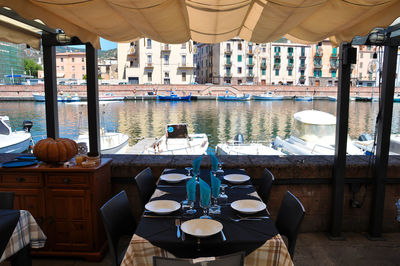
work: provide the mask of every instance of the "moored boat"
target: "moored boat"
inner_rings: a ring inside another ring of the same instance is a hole
[[[190,101],[191,99],[191,92],[189,95],[185,96],[178,96],[176,93],[172,92],[171,92],[169,96],[167,95],[157,95],[157,100],[164,101]]]
[[[21,153],[28,150],[30,145],[31,145],[32,141],[30,130],[32,126],[32,122],[28,121],[24,121],[23,128],[25,129],[22,131],[12,131],[9,118],[8,116],[0,116],[0,153]]]
[[[241,96],[233,95],[228,95],[218,96],[218,101],[247,101],[251,100],[251,96],[250,94],[246,94]]]
[[[58,95],[57,97],[57,101],[60,102],[72,102],[81,101],[81,98],[77,95]],[[45,102],[45,95],[43,94],[32,94],[34,98],[35,101],[41,102]]]
[[[313,96],[295,96],[295,101],[313,101]]]
[[[283,100],[284,98],[284,96],[280,95],[276,95],[272,92],[267,92],[264,94],[258,95],[254,95],[251,97],[255,100],[274,101],[272,100]]]
[[[123,96],[116,96],[112,93],[106,93],[102,96],[99,96],[99,101],[121,101],[125,100],[125,97]]]
[[[118,153],[124,148],[128,145],[129,137],[128,135],[122,133],[116,132],[106,132],[103,128],[102,131],[100,135],[100,145],[101,153],[104,154],[113,154]],[[78,143],[82,142],[86,143],[87,147],[90,148],[89,143],[89,137],[87,132],[84,132],[77,137],[79,138],[75,141]]]
[[[221,143],[217,144],[216,149],[216,154],[219,155],[284,155],[283,153],[270,147],[266,146],[261,143],[253,142],[245,143],[242,134],[239,134],[235,136],[234,140],[231,140],[226,143]]]

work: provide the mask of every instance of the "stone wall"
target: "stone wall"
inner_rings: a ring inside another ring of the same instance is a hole
[[[277,213],[282,199],[286,191],[290,190],[303,204],[307,213],[304,219],[301,230],[305,232],[320,231],[328,231],[330,227],[332,196],[332,174],[333,156],[286,156],[282,157],[274,156],[221,156],[220,158],[224,163],[224,168],[244,168],[256,184],[264,168],[268,168],[275,175],[275,182],[271,191],[268,207],[274,217]],[[368,157],[360,156],[350,156],[347,161],[345,196],[343,208],[343,220],[342,231],[367,231],[369,225],[372,194],[373,187]],[[195,156],[157,156],[135,155],[103,155],[113,158],[112,168],[113,186],[114,193],[118,193],[122,189],[126,189],[129,195],[137,216],[139,216],[138,198],[136,188],[133,181],[135,175],[148,166],[152,169],[154,176],[159,176],[164,168],[183,168],[190,165]],[[399,232],[400,224],[396,220],[396,209],[394,204],[400,197],[400,156],[390,156],[388,175],[388,182],[386,186],[383,232]],[[207,155],[202,162],[201,168],[210,168],[210,160]],[[351,198],[360,203],[360,207],[351,207],[350,202]],[[358,191],[353,194],[352,189],[357,191],[357,186],[352,184],[361,184]]]

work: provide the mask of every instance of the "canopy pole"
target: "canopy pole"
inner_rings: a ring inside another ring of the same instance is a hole
[[[335,146],[335,152],[332,179],[333,177],[332,220],[330,235],[331,239],[339,240],[343,239],[341,233],[343,213],[344,191],[344,185],[346,166],[346,151],[347,145],[348,125],[349,103],[350,84],[351,64],[356,63],[356,54],[357,50],[348,43],[343,43],[340,45],[339,68],[339,80],[337,94],[337,108],[336,123]]]
[[[398,46],[385,46],[382,79],[382,88],[380,94],[380,105],[377,123],[377,140],[375,164],[373,179],[374,184],[371,214],[370,219],[369,235],[368,237],[373,240],[381,238],[383,218],[384,213],[385,189],[389,155],[391,128],[392,123],[393,103],[397,56]]]
[[[47,136],[55,139],[59,137],[59,128],[58,111],[57,88],[56,65],[56,51],[55,47],[50,40],[53,38],[52,34],[45,34],[45,32],[42,36],[43,54],[44,76],[45,103],[46,117],[46,126]]]
[[[98,81],[98,61],[97,51],[90,43],[86,43],[86,62],[87,84],[87,99],[88,117],[89,139],[89,146],[91,154],[100,154],[100,136],[99,113],[99,104]]]

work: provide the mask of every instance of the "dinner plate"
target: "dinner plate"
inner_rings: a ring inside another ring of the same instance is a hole
[[[181,207],[179,203],[175,201],[171,200],[153,200],[155,201],[148,202],[145,206],[145,208],[149,211],[153,212],[157,214],[168,214],[173,212],[177,210]]]
[[[185,179],[188,178],[186,175],[177,173],[171,173],[169,174],[165,174],[160,176],[160,179],[169,183],[176,183],[180,182]]]
[[[16,160],[27,161],[33,161],[38,159],[34,156],[32,155],[22,155],[24,156],[20,156],[15,158]]]
[[[245,182],[251,179],[250,178],[250,177],[246,175],[240,174],[228,174],[230,175],[225,175],[224,178],[227,181],[234,184],[240,184]]]
[[[266,209],[266,205],[262,201],[250,199],[247,199],[243,200],[238,200],[231,203],[231,207],[235,210],[245,214],[253,214],[263,210]]]
[[[219,232],[223,229],[223,225],[219,222],[215,220],[209,219],[193,219],[185,222],[181,224],[181,229],[184,233],[201,238],[213,235]]]
[[[37,164],[38,162],[37,160],[27,161],[23,161],[17,160],[15,161],[11,161],[2,163],[1,166],[6,168],[17,167],[21,167],[33,165]]]

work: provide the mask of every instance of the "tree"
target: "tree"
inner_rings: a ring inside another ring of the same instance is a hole
[[[26,74],[31,75],[37,78],[38,74],[38,70],[42,70],[42,67],[38,64],[32,59],[24,59],[24,66]]]

